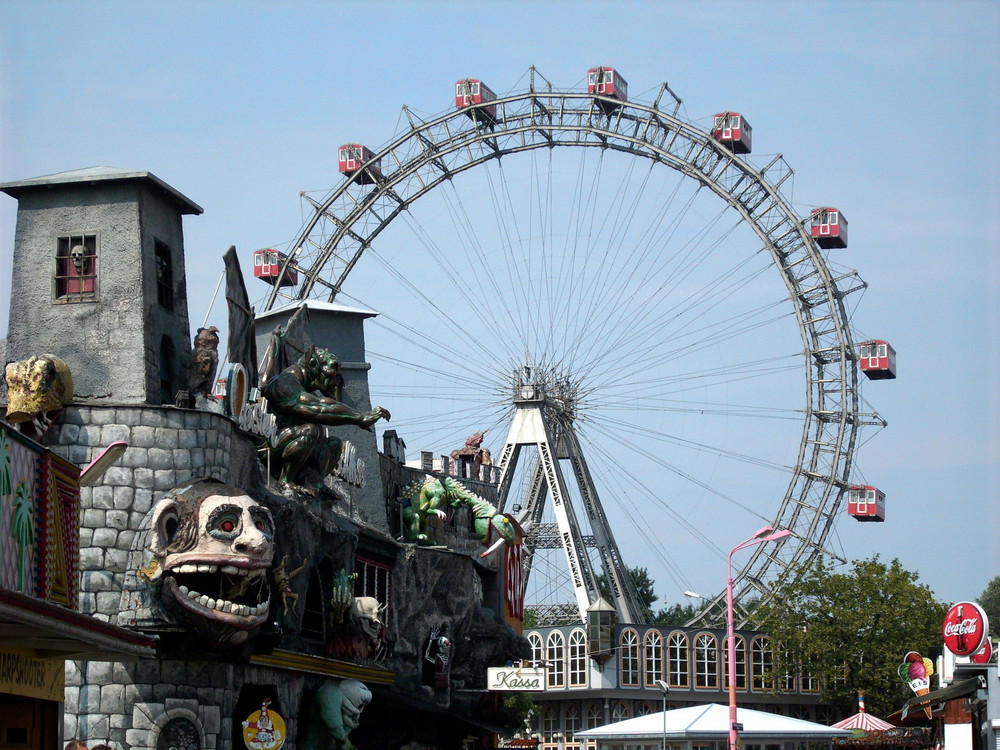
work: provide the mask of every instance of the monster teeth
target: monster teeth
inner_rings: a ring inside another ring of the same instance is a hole
[[[189,592],[189,589],[185,586],[180,584],[179,589],[179,590],[182,595],[187,596]]]
[[[218,567],[213,565],[188,563],[178,566],[172,570],[175,573],[189,574],[198,573],[217,573]]]
[[[245,575],[244,569],[241,569],[234,566],[227,565],[220,568],[221,572],[230,575]]]
[[[199,592],[191,590],[185,594],[190,600],[198,601],[201,596]]]

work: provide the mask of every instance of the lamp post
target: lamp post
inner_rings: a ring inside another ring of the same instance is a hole
[[[737,750],[737,714],[736,693],[734,613],[733,594],[732,563],[733,554],[742,549],[758,544],[783,538],[792,533],[787,529],[776,531],[770,526],[765,526],[748,539],[742,542],[730,551],[727,561],[727,582],[726,586],[727,600],[727,662],[729,705],[729,750]]]
[[[667,733],[666,729],[667,723],[666,713],[667,709],[667,696],[669,692],[669,686],[667,682],[661,679],[656,679],[655,683],[661,692],[663,697],[662,710],[663,729],[662,736],[662,750],[666,750],[666,737]]]

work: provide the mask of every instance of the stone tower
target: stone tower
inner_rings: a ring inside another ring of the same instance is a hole
[[[11,277],[11,303],[6,358],[9,362],[45,352],[65,359],[72,372],[76,401],[122,404],[173,404],[176,392],[186,388],[190,342],[183,244],[182,215],[202,213],[202,208],[150,173],[98,167],[0,184],[0,190],[19,200]]]

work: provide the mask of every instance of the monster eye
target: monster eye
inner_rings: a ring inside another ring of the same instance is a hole
[[[215,509],[209,518],[207,525],[207,531],[214,537],[221,540],[230,540],[234,538],[240,533],[241,523],[241,509],[233,505],[224,505]]]

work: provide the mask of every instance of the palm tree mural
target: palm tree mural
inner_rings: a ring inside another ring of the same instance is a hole
[[[25,549],[27,548],[29,556],[34,542],[33,506],[31,495],[26,480],[22,480],[18,485],[13,504],[13,512],[11,526],[11,536],[18,545],[18,590],[25,593]]]

